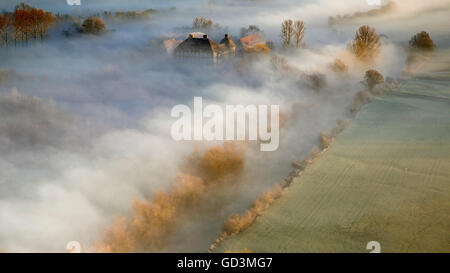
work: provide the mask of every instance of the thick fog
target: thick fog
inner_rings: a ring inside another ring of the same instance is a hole
[[[438,46],[446,47],[449,41],[448,20],[450,1],[429,1],[419,4],[414,1],[396,1],[397,9],[391,13],[372,17],[357,17],[344,24],[328,25],[328,17],[375,9],[362,0],[340,1],[247,1],[243,0],[209,1],[180,0],[138,1],[83,0],[80,7],[67,6],[66,1],[34,0],[25,3],[51,11],[86,16],[96,12],[155,8],[164,11],[148,20],[130,21],[105,21],[110,31],[102,36],[76,35],[66,37],[61,33],[66,26],[55,26],[47,39],[16,47],[0,48],[0,69],[9,73],[8,79],[0,79],[0,250],[13,252],[34,251],[64,252],[67,241],[79,241],[86,250],[102,239],[105,229],[112,225],[114,216],[130,217],[133,199],[150,200],[155,192],[166,189],[177,175],[185,157],[197,150],[203,151],[218,143],[172,140],[169,129],[174,120],[170,115],[171,108],[179,103],[192,106],[194,96],[202,96],[205,104],[278,104],[286,121],[281,129],[279,150],[272,152],[259,152],[259,145],[246,145],[243,173],[238,177],[239,183],[225,199],[216,202],[214,210],[205,212],[201,209],[185,219],[170,235],[170,243],[160,251],[206,251],[219,232],[227,215],[245,210],[257,196],[283,180],[291,170],[291,160],[303,158],[318,144],[318,132],[330,132],[338,120],[351,119],[349,108],[355,94],[365,88],[360,83],[367,68],[353,64],[345,48],[361,24],[370,24],[384,37],[381,54],[374,67],[386,77],[398,78],[405,69],[406,54],[404,47],[412,35],[424,29],[430,33]],[[285,19],[301,19],[306,23],[305,48],[286,53],[276,50],[277,54],[285,57],[291,70],[287,72],[274,66],[269,57],[245,63],[231,62],[214,65],[173,58],[161,48],[161,41],[166,38],[185,39],[191,30],[192,19],[199,16],[210,18],[220,26],[208,33],[217,43],[227,31],[236,42],[241,28],[256,24],[279,50],[280,24]],[[338,57],[351,67],[346,77],[331,72],[327,66]],[[322,72],[326,77],[326,86],[317,92],[304,76]],[[0,9],[11,10],[21,1],[1,1]]]

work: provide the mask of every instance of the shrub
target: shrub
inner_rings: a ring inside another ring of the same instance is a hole
[[[298,170],[302,171],[307,167],[308,163],[307,159],[297,160],[296,161],[295,159],[291,161],[291,167]]]
[[[337,58],[336,58],[333,63],[329,65],[329,67],[333,72],[338,73],[344,73],[348,72],[348,67],[344,62]]]
[[[329,147],[332,141],[330,137],[326,134],[322,132],[320,132],[319,135],[320,149],[323,150]]]
[[[364,105],[368,103],[373,99],[373,95],[368,91],[361,91],[356,94],[354,98],[353,104],[350,109],[351,114],[352,113],[355,113],[359,111],[363,105]]]
[[[331,130],[330,135],[331,137],[335,137],[339,134],[348,126],[349,122],[346,120],[338,120],[337,122],[337,126]]]
[[[369,91],[373,91],[376,85],[384,82],[384,78],[382,74],[376,70],[371,69],[371,70],[366,71],[363,83],[368,87]]]
[[[251,207],[247,210],[241,214],[233,213],[228,217],[224,223],[223,232],[220,233],[218,237],[210,247],[209,250],[211,251],[215,249],[217,245],[229,237],[240,233],[245,230],[252,225],[258,216],[262,215],[265,210],[276,200],[282,196],[283,190],[279,185],[275,185],[273,188],[265,192],[261,195],[255,199]]]
[[[308,156],[308,160],[311,161],[317,157],[319,155],[320,151],[318,147],[316,145],[311,151]]]
[[[308,75],[305,75],[303,76],[306,81],[307,85],[315,91],[319,91],[323,89],[326,85],[326,75],[322,73],[316,72],[313,73]]]

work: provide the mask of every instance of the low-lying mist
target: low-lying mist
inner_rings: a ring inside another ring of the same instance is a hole
[[[124,22],[106,22],[110,31],[101,36],[82,35],[62,36],[63,26],[54,27],[48,39],[24,45],[0,48],[0,69],[9,76],[0,78],[0,249],[12,252],[63,252],[68,241],[79,241],[85,251],[206,251],[218,235],[229,215],[246,211],[256,198],[284,179],[290,173],[292,160],[304,158],[318,144],[319,132],[329,132],[340,120],[351,119],[350,106],[356,93],[364,89],[360,82],[368,68],[375,68],[386,77],[399,77],[405,69],[407,54],[404,49],[410,36],[423,28],[412,23],[416,13],[405,7],[401,19],[412,24],[403,24],[395,17],[383,21],[371,18],[370,25],[376,28],[378,33],[387,35],[376,63],[368,67],[356,63],[347,49],[347,42],[353,38],[360,23],[328,26],[328,17],[373,9],[366,2],[353,0],[345,3],[322,1],[216,1],[119,1],[82,1],[83,5],[76,10],[66,6],[53,5],[53,1],[27,1],[32,5],[57,12],[83,14],[106,10],[127,10],[155,8],[167,11],[148,20]],[[193,105],[194,96],[203,96],[203,103],[223,105],[278,104],[283,117],[279,149],[274,152],[260,152],[258,142],[234,143],[187,141],[176,142],[170,137],[171,108],[178,104]],[[305,47],[287,52],[275,50],[275,55],[286,60],[286,66],[280,66],[271,55],[244,61],[236,60],[214,65],[173,58],[161,47],[161,40],[168,38],[185,39],[191,30],[192,20],[199,15],[210,18],[221,26],[210,34],[217,43],[227,31],[236,42],[241,28],[256,24],[280,50],[279,33],[283,19],[302,19],[306,23]],[[444,44],[449,30],[428,28],[437,45]],[[337,57],[350,67],[345,75],[333,72],[329,67]],[[430,13],[438,12],[433,7],[448,7],[448,1],[431,1],[429,6],[421,4]],[[17,1],[2,1],[0,8],[12,10]],[[326,75],[318,88],[310,75]],[[401,9],[414,1],[396,1]],[[402,26],[388,24],[389,20]]]

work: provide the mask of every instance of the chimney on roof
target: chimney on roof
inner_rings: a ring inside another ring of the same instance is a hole
[[[229,34],[227,32],[225,35],[225,38],[229,38]]]
[[[204,34],[203,37],[204,39],[208,39],[208,35],[206,34]]]

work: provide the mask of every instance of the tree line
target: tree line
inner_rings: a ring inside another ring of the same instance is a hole
[[[43,39],[46,35],[55,18],[51,12],[47,12],[43,10],[32,7],[23,3],[15,7],[14,12],[4,12],[0,14],[0,46],[7,46],[11,44],[17,45],[25,43],[26,44],[31,40]]]

